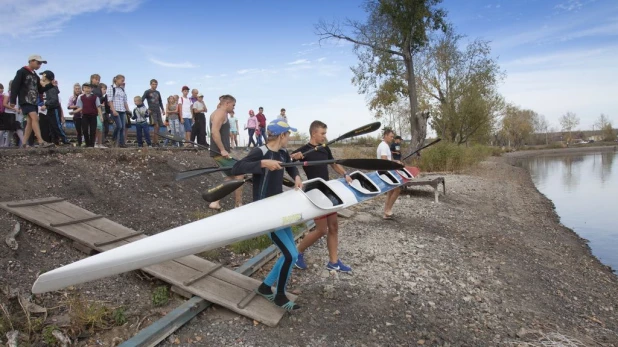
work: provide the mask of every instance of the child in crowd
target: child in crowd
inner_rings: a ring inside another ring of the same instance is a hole
[[[111,112],[110,107],[108,103],[107,90],[107,85],[103,83],[100,83],[99,86],[101,90],[102,96],[101,101],[102,107],[101,105],[102,117],[102,128],[103,128],[101,136],[99,143],[99,148],[108,148],[103,144],[109,142],[108,138],[110,125],[114,123],[111,117]]]
[[[80,112],[82,115],[82,129],[87,147],[95,148],[94,147],[96,135],[97,119],[102,117],[100,107],[100,99],[92,93],[92,88],[90,83],[84,83],[82,86],[84,93],[78,97],[77,102],[78,109],[75,110],[75,113]]]
[[[78,108],[77,104],[77,100],[82,93],[82,89],[79,83],[75,83],[73,87],[73,95],[69,98],[68,103],[68,109],[71,110],[68,114],[73,116],[73,121],[77,136],[77,146],[80,147],[82,146],[82,138],[83,140],[82,131],[82,117],[81,113],[74,111]]]
[[[179,116],[179,112],[180,112],[178,103],[178,99],[173,96],[169,96],[167,100],[166,111],[167,119],[169,123],[169,127],[172,136],[176,137],[183,138],[183,132],[184,128],[181,128],[182,120]],[[175,145],[180,146],[180,143],[176,143]]]
[[[207,129],[205,113],[207,109],[205,104],[203,100],[204,98],[203,94],[199,94],[197,100],[193,103],[192,108],[193,118],[194,116],[195,133],[198,144],[206,146],[208,145],[206,141],[207,134],[206,127]]]
[[[145,139],[148,147],[152,147],[149,130],[149,123],[147,119],[150,116],[148,108],[144,105],[141,96],[134,96],[134,102],[136,107],[133,110],[133,116],[131,117],[135,122],[136,132],[138,144],[138,147],[143,147],[143,136]]]
[[[249,143],[248,143],[246,151],[247,151],[251,150],[250,149],[252,143],[254,147],[257,147],[257,143],[255,141],[254,136],[258,123],[257,119],[253,110],[249,110],[249,118],[244,128],[246,130],[248,130]]]

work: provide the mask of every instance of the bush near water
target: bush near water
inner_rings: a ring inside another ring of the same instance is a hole
[[[463,146],[445,142],[441,142],[422,151],[420,159],[415,159],[416,165],[418,165],[422,172],[460,172],[468,168],[475,166],[488,157],[492,155],[501,155],[501,148],[482,145]]]

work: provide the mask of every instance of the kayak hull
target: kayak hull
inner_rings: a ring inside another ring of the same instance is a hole
[[[32,287],[32,292],[36,294],[57,290],[65,287],[98,279],[146,267],[155,264],[206,251],[271,232],[278,229],[288,227],[332,213],[387,192],[398,187],[407,180],[395,171],[389,171],[390,176],[399,178],[396,184],[387,184],[377,172],[365,174],[357,171],[352,174],[355,184],[349,185],[343,178],[327,181],[319,178],[305,181],[303,190],[289,190],[277,195],[153,235],[69,264],[40,275]]]

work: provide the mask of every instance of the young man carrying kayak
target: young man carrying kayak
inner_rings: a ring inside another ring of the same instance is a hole
[[[325,235],[327,235],[327,247],[329,255],[329,261],[326,266],[327,270],[332,270],[344,272],[352,272],[351,268],[342,263],[338,256],[338,217],[336,212],[315,219],[316,229],[304,237],[298,247],[299,255],[295,265],[298,268],[303,270],[307,268],[304,258],[304,251]],[[329,146],[323,146],[326,141],[327,125],[320,121],[313,121],[310,126],[310,142],[293,152],[291,159],[298,160],[313,161],[334,159]],[[315,166],[303,166],[307,179],[321,178],[328,182],[329,178],[328,165],[317,165]],[[352,180],[346,173],[343,167],[337,164],[330,164],[334,171],[345,177],[347,182],[351,184]],[[301,153],[312,151],[303,157]]]
[[[391,149],[391,144],[393,143],[395,136],[394,132],[390,129],[384,129],[383,140],[379,145],[377,149],[377,159],[389,160],[393,160]],[[392,220],[394,216],[392,209],[401,191],[399,187],[387,192],[386,201],[385,203],[383,219],[388,220]]]
[[[267,145],[255,148],[243,159],[235,163],[231,170],[233,175],[253,174],[253,200],[258,201],[279,194],[283,192],[282,186],[284,173],[279,163],[286,162],[292,162],[288,152],[284,149],[289,139],[290,131],[297,131],[289,126],[287,122],[279,120],[270,123],[267,128]],[[275,264],[271,271],[257,290],[255,292],[288,311],[296,310],[301,307],[288,299],[285,293],[286,287],[298,255],[291,227],[285,227],[271,232],[269,236],[273,242],[280,250],[282,255]],[[302,189],[302,180],[296,167],[285,167],[290,176],[294,177],[296,189]],[[277,284],[276,291],[272,292],[272,285]]]

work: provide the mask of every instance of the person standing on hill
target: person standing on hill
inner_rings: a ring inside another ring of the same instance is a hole
[[[191,109],[192,103],[188,95],[190,90],[188,86],[183,86],[181,92],[182,90],[182,95],[179,99],[179,103],[181,111],[182,123],[184,125],[185,135],[185,141],[190,141],[190,137],[193,123],[191,118],[193,118]],[[189,144],[185,144],[185,147],[191,146]]]
[[[118,147],[122,148],[126,148],[125,136],[126,130],[125,128],[127,123],[126,114],[130,109],[129,109],[127,96],[125,92],[125,77],[121,74],[114,76],[111,88],[111,98],[108,90],[108,101],[115,125],[113,136],[116,141]]]
[[[391,153],[392,155],[392,159],[395,161],[400,161],[401,159],[401,144],[402,140],[401,136],[395,136],[394,141],[390,146]]]
[[[10,96],[9,106],[14,108],[18,100],[20,108],[27,120],[27,124],[24,133],[24,137],[27,141],[33,131],[37,139],[39,147],[50,147],[54,145],[43,140],[40,129],[39,124],[37,97],[42,94],[52,87],[51,80],[41,80],[35,71],[39,69],[42,65],[48,63],[39,55],[31,55],[28,59],[28,64],[17,71],[12,83],[10,90],[14,92]],[[28,146],[24,143],[24,147]]]
[[[82,89],[80,83],[75,83],[73,87],[73,94],[69,97],[68,104],[67,108],[72,111],[69,111],[69,115],[72,115],[73,123],[76,131],[77,141],[77,147],[82,147],[82,140],[83,136],[82,131],[82,117],[81,113],[76,113],[75,110],[78,109],[77,102],[78,97],[82,94]]]
[[[249,117],[246,124],[244,128],[246,130],[248,130],[248,135],[249,139],[246,151],[247,151],[251,150],[250,149],[252,143],[254,147],[257,147],[257,143],[255,141],[254,136],[255,132],[258,127],[258,123],[253,110],[249,110]]]
[[[204,102],[204,98],[203,94],[198,94],[197,99],[192,106],[192,111],[194,119],[194,124],[193,128],[191,142],[197,140],[197,143],[201,145],[208,146],[206,139],[207,134],[206,131],[206,125],[205,112],[207,112],[206,106]],[[195,138],[192,137],[195,136]]]
[[[258,146],[262,146],[262,136],[265,144],[267,140],[266,127],[266,123],[267,119],[265,115],[263,113],[263,107],[259,107],[257,116],[256,117],[258,121],[259,129],[259,135],[257,136],[261,136],[258,140]]]
[[[230,156],[230,126],[227,114],[233,111],[237,100],[232,95],[223,95],[220,99],[219,107],[210,115],[210,155],[219,167],[229,168],[230,170],[223,171],[226,180],[235,179],[242,179],[243,176],[235,176],[231,174],[231,169],[237,161]],[[242,187],[235,191],[235,203],[236,207],[242,206]],[[218,200],[210,203],[209,208],[216,210],[221,210],[222,208]]]
[[[153,125],[154,131],[152,139],[153,139],[153,146],[157,147],[159,144],[159,140],[158,135],[160,128],[164,126],[163,119],[164,114],[165,116],[165,109],[163,105],[162,98],[160,93],[157,89],[158,85],[158,81],[155,79],[150,79],[150,88],[146,90],[141,98],[142,102],[147,102],[150,119],[150,124]]]

